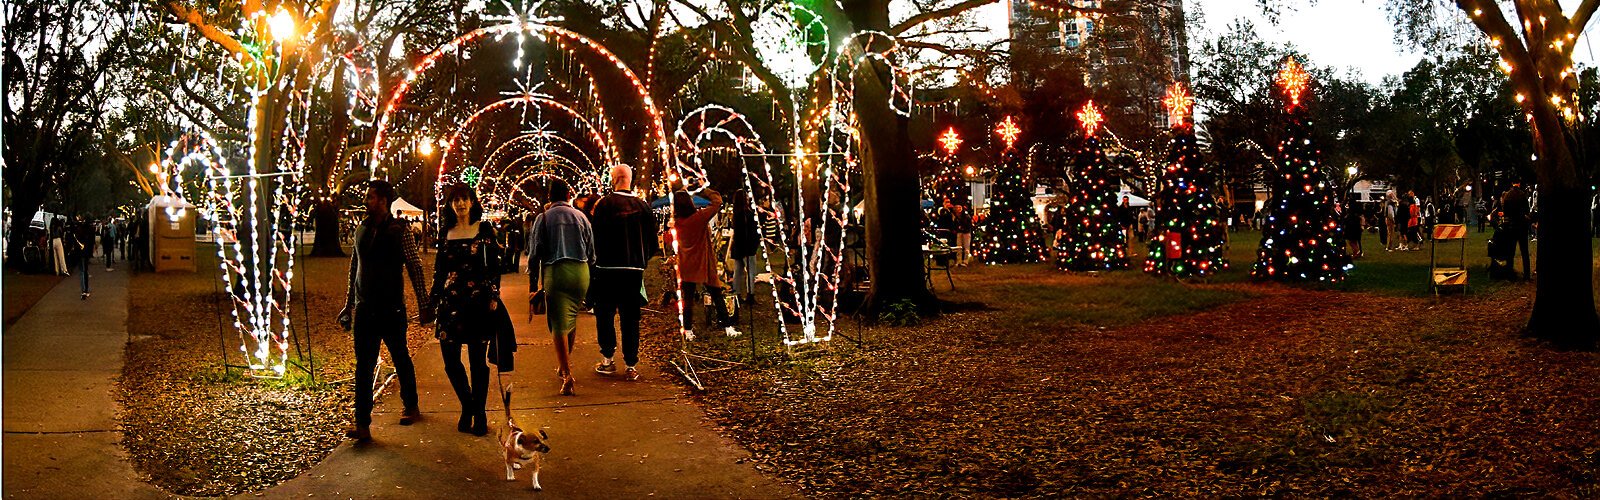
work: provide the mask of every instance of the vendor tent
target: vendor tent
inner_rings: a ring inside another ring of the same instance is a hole
[[[393,216],[404,218],[421,218],[426,214],[423,210],[411,204],[402,198],[397,198],[395,202],[391,205],[391,212]]]

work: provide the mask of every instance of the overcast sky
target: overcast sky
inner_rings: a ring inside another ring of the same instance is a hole
[[[1384,0],[1321,0],[1314,6],[1301,6],[1283,13],[1277,24],[1270,23],[1263,17],[1257,0],[1184,0],[1188,9],[1202,13],[1204,18],[1203,25],[1189,27],[1190,37],[1204,37],[1220,32],[1235,19],[1243,17],[1252,21],[1263,39],[1273,42],[1289,42],[1307,54],[1319,65],[1358,71],[1365,80],[1377,84],[1386,76],[1403,73],[1422,58],[1422,54],[1401,48],[1394,43],[1394,28],[1387,18],[1383,9]],[[1004,36],[1007,1],[1003,0],[981,8],[976,15],[985,25],[997,28],[996,38]],[[1595,60],[1589,36],[1600,34],[1591,28],[1582,39],[1583,43],[1574,55],[1578,62],[1588,64]],[[1284,4],[1305,4],[1304,0],[1287,0]]]

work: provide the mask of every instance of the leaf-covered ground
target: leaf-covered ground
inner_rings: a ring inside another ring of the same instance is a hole
[[[349,337],[334,321],[343,299],[348,258],[309,258],[300,260],[311,300],[301,304],[301,280],[295,280],[295,328],[309,337],[317,375],[315,382],[302,372],[281,380],[250,378],[239,369],[223,370],[223,358],[233,365],[244,362],[235,331],[215,273],[136,274],[129,281],[129,342],[119,396],[125,447],[137,468],[152,483],[168,491],[186,495],[228,495],[253,491],[287,480],[316,464],[341,442],[343,429],[352,420],[353,347]],[[215,269],[213,247],[201,245],[199,269]],[[430,331],[412,325],[411,344],[413,350],[432,336]],[[306,367],[312,366],[306,358],[294,357]]]
[[[1563,352],[1533,343],[1515,334],[1531,307],[1532,284],[1480,283],[1474,295],[1439,298],[1420,297],[1405,280],[1426,281],[1426,254],[1380,255],[1377,268],[1405,274],[1354,279],[1399,286],[1321,290],[1242,282],[1237,269],[1209,284],[1181,285],[1125,271],[1101,276],[1069,275],[1038,265],[958,269],[956,291],[939,291],[958,310],[914,327],[855,329],[853,322],[840,325],[855,341],[836,337],[829,349],[788,357],[771,350],[773,327],[759,327],[766,356],[743,368],[709,375],[710,390],[698,399],[723,430],[751,449],[764,467],[816,496],[847,497],[889,495],[1036,497],[1122,495],[1154,496],[1357,495],[1362,497],[1524,495],[1595,498],[1600,480],[1600,355]],[[699,342],[700,353],[749,361],[747,338]]]

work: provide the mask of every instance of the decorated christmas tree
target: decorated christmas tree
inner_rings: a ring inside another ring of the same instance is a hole
[[[984,223],[984,236],[978,244],[978,256],[983,262],[993,264],[1040,262],[1045,258],[1041,226],[1030,196],[1032,183],[1029,173],[1013,145],[1020,131],[1010,116],[996,129],[1005,144],[1001,163],[997,166],[990,202],[989,214]]]
[[[1096,135],[1103,117],[1091,100],[1077,115],[1083,132],[1083,141],[1076,153],[1072,172],[1066,186],[1067,202],[1062,215],[1063,233],[1055,242],[1057,268],[1075,271],[1088,271],[1122,269],[1128,267],[1127,249],[1127,236],[1118,223],[1118,195],[1120,183],[1111,176],[1110,162]]]
[[[1272,175],[1272,196],[1266,204],[1268,215],[1263,226],[1262,240],[1253,272],[1255,277],[1283,281],[1312,281],[1335,282],[1343,280],[1352,265],[1339,239],[1340,229],[1334,206],[1334,188],[1321,170],[1319,150],[1310,138],[1311,123],[1303,98],[1307,97],[1309,75],[1291,56],[1278,75],[1277,82],[1286,104],[1287,132],[1275,158],[1277,170]]]
[[[1158,191],[1155,197],[1155,236],[1144,265],[1145,272],[1179,277],[1206,276],[1227,268],[1228,264],[1224,250],[1226,230],[1222,213],[1211,191],[1213,178],[1204,166],[1192,126],[1187,117],[1194,101],[1180,82],[1174,86],[1164,101],[1172,125],[1173,141],[1163,169],[1158,174]]]

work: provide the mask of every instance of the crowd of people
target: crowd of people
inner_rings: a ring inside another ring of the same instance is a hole
[[[522,254],[527,256],[530,319],[542,313],[554,346],[560,395],[576,394],[572,357],[580,311],[594,311],[600,358],[593,371],[630,381],[639,380],[640,312],[649,299],[643,285],[647,263],[664,248],[675,249],[681,294],[687,304],[704,288],[717,308],[716,326],[728,336],[740,335],[727,305],[712,220],[723,209],[723,196],[709,187],[700,191],[710,202],[698,208],[689,192],[679,190],[671,196],[671,228],[663,232],[652,207],[633,190],[631,168],[619,165],[611,170],[611,192],[577,197],[567,183],[557,178],[548,185],[548,203],[531,217],[493,223],[483,220],[483,208],[474,190],[461,184],[444,189],[435,246],[437,250],[431,285],[422,270],[423,240],[410,225],[393,217],[386,208],[398,198],[392,185],[380,180],[368,183],[366,218],[355,228],[345,308],[339,314],[340,325],[353,331],[357,361],[356,380],[371,380],[380,346],[387,346],[399,380],[404,408],[399,423],[407,426],[420,417],[413,364],[406,348],[406,316],[402,272],[409,274],[422,325],[433,323],[448,377],[461,407],[458,431],[479,435],[487,433],[485,411],[489,382],[489,365],[496,365],[501,396],[509,399],[512,387],[505,376],[514,370],[515,332],[501,293],[501,275],[518,271]],[[761,228],[745,202],[735,205],[730,256],[734,259],[736,293],[753,293],[752,261]],[[355,425],[346,434],[355,440],[370,440],[372,386],[356,383]],[[681,306],[685,338],[694,339],[694,307]]]

